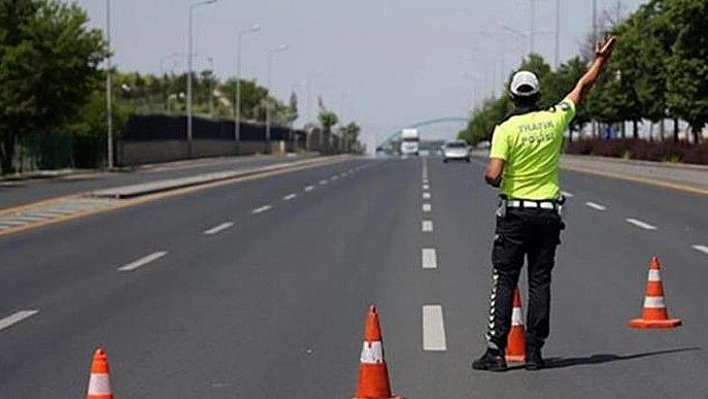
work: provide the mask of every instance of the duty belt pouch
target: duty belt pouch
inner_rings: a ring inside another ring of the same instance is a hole
[[[499,206],[496,212],[496,216],[502,219],[506,218],[507,206],[507,202],[509,201],[505,198],[501,198],[499,204]]]

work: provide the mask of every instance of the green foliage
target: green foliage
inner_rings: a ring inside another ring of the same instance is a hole
[[[324,132],[327,133],[331,133],[331,128],[339,122],[338,117],[335,112],[328,111],[324,111],[319,113],[318,118]]]
[[[75,4],[69,4],[56,0],[0,0],[0,80],[3,86],[0,95],[0,167],[4,174],[13,172],[12,161],[17,138],[32,131],[48,131],[52,129],[64,129],[77,114],[100,82],[101,74],[97,67],[107,55],[105,44],[100,31],[87,29],[87,15]]]

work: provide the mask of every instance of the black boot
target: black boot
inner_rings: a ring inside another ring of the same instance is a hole
[[[528,370],[533,371],[541,369],[545,367],[545,363],[542,357],[540,348],[527,348],[525,354],[526,359],[525,364],[525,369]]]
[[[504,351],[488,348],[484,354],[480,358],[476,360],[472,363],[472,368],[476,370],[498,371],[507,371],[507,366]]]

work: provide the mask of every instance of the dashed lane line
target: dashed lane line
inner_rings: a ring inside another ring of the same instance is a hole
[[[692,248],[698,251],[708,255],[708,246],[702,245],[693,245]]]
[[[270,205],[267,205],[263,206],[253,210],[252,213],[255,214],[259,214],[268,211],[272,209],[272,206]]]
[[[429,190],[430,188],[429,184],[423,184],[422,188],[424,189],[422,190]]]
[[[305,187],[304,190],[305,192],[309,192],[313,190],[314,190],[315,186],[310,185],[310,186]]]
[[[429,192],[425,192],[422,194],[422,198],[425,199],[431,199],[431,194]]]
[[[433,230],[433,222],[429,220],[427,220],[422,222],[422,231],[425,232],[432,232]]]
[[[432,206],[430,205],[432,204],[426,203],[422,205],[422,211],[426,213],[431,212],[432,210]]]
[[[569,198],[573,198],[575,195],[569,192],[563,191],[561,191],[561,193],[564,197]]]
[[[0,331],[9,328],[9,327],[37,314],[40,311],[36,310],[23,310],[15,313],[7,317],[0,320]]]
[[[438,265],[437,262],[437,258],[436,249],[432,248],[423,248],[422,251],[422,269],[437,269]]]
[[[137,260],[133,262],[118,268],[117,270],[120,272],[128,272],[133,271],[148,264],[157,260],[165,256],[168,253],[165,251],[158,251],[160,252],[155,252],[149,255]]]
[[[329,182],[326,180],[322,180],[318,182],[320,183],[318,184],[323,185],[325,185]]]
[[[625,220],[629,223],[646,230],[657,230],[657,227],[647,223],[640,220],[635,219],[631,218],[628,218]]]
[[[290,194],[283,197],[284,202],[285,201],[289,201],[297,197],[297,195],[295,194]]]
[[[214,235],[224,231],[234,226],[234,222],[226,222],[207,230],[203,232],[203,234],[208,235]]]
[[[436,305],[424,305],[422,309],[423,349],[425,351],[446,351],[446,337],[442,307],[441,305],[434,304]]]
[[[608,208],[606,206],[592,202],[586,202],[585,205],[591,208],[602,211],[604,211]]]

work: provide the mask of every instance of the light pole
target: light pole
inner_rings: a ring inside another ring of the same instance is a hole
[[[111,27],[110,8],[111,10],[110,0],[106,0],[106,35],[108,55],[107,58],[106,85],[107,122],[107,165],[109,170],[113,169],[114,166],[113,161],[113,137],[112,114],[112,76],[111,67],[112,69],[111,60]]]
[[[189,11],[188,34],[188,52],[187,56],[188,60],[187,91],[187,146],[188,158],[191,158],[192,154],[192,73],[193,51],[193,39],[192,35],[193,15],[193,11],[196,7],[215,3],[218,0],[205,0],[190,5]]]
[[[212,57],[208,57],[207,59],[210,65],[209,82],[209,89],[208,87],[209,95],[209,110],[210,118],[214,119],[214,112],[213,93],[214,71],[214,60]]]
[[[257,24],[247,30],[239,31],[237,35],[237,67],[236,88],[235,111],[235,125],[234,136],[237,148],[237,156],[238,154],[238,146],[240,139],[240,130],[241,108],[241,40],[244,35],[257,32],[261,30],[261,26]]]
[[[274,49],[268,51],[267,74],[267,87],[270,95],[272,95],[271,81],[272,71],[272,59],[274,54],[285,51],[290,47],[287,45],[283,44],[278,47]],[[267,99],[266,104],[266,154],[271,152],[270,144],[271,116],[271,110],[272,104]]]

